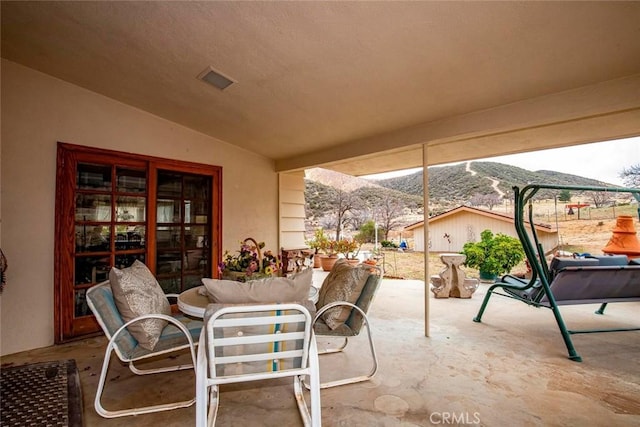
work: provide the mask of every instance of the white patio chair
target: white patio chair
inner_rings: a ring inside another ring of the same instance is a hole
[[[124,363],[128,363],[129,369],[137,375],[154,374],[186,369],[195,369],[196,357],[195,346],[202,327],[202,322],[190,319],[180,314],[170,316],[162,314],[152,314],[140,316],[128,322],[124,322],[116,306],[109,282],[109,280],[92,287],[86,292],[87,302],[109,341],[106,349],[98,386],[94,403],[95,409],[98,414],[106,418],[112,418],[130,415],[136,415],[187,407],[195,404],[195,398],[183,401],[119,410],[108,410],[103,407],[101,400],[109,367],[112,351]],[[150,318],[157,318],[166,320],[169,324],[164,328],[158,342],[152,351],[141,347],[136,340],[127,330],[127,326],[139,321]],[[185,365],[179,365],[142,369],[136,367],[134,363],[145,359],[189,349],[192,363]],[[177,295],[169,294],[168,297],[177,297]]]
[[[293,376],[294,394],[299,411],[305,426],[321,426],[319,370],[316,345],[311,326],[312,318],[306,307],[294,303],[251,305],[210,304],[205,315],[205,321],[199,344],[196,375],[196,427],[214,426],[216,420],[220,395],[220,385]],[[302,377],[310,376],[310,412],[304,399]]]

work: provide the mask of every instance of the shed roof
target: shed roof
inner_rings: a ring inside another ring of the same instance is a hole
[[[476,215],[486,216],[486,217],[502,221],[512,223],[514,222],[514,217],[510,215],[467,206],[459,206],[455,208],[433,216],[428,219],[429,223],[431,223],[442,220],[451,216],[467,212]],[[552,225],[541,223],[534,223],[536,230],[542,232],[551,233],[557,231],[550,226]],[[420,221],[409,225],[404,228],[405,231],[410,231],[420,227],[424,226],[424,221]]]

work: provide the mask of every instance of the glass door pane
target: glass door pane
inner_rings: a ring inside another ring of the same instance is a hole
[[[178,197],[178,198],[182,196],[182,185],[183,175],[178,173],[168,172],[158,172],[158,185],[157,191],[158,197]]]
[[[144,170],[137,170],[120,167],[116,168],[117,191],[124,193],[146,193],[147,182],[146,171]]]
[[[76,204],[75,217],[76,221],[84,221],[107,222],[111,221],[111,194],[80,193],[76,195]]]
[[[158,198],[156,204],[156,268],[158,281],[166,292],[178,293],[195,286],[200,286],[202,277],[211,277],[209,261],[211,257],[208,239],[211,231],[210,221],[212,177],[165,171],[158,171]]]
[[[112,184],[111,166],[107,165],[82,163],[84,164],[78,164],[76,172],[76,178],[77,188],[81,190],[85,189],[90,190],[101,190],[110,191]]]
[[[91,314],[86,310],[85,292],[88,288],[107,279],[109,271],[113,265],[121,268],[128,267],[136,259],[145,260],[146,210],[147,205],[146,188],[146,171],[107,164],[83,163],[79,162],[76,169],[75,208],[75,239],[74,274],[75,316],[83,316]]]

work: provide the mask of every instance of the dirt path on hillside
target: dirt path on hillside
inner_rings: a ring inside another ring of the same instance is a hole
[[[485,177],[488,179],[492,181],[492,187],[499,195],[502,199],[504,197],[505,193],[501,191],[498,187],[500,181],[490,177]]]
[[[488,179],[493,182],[492,183],[491,187],[495,190],[502,199],[505,195],[505,193],[501,191],[498,187],[500,181],[496,179],[489,177],[484,177]],[[473,176],[474,176],[478,173],[477,172],[472,170],[471,167],[471,161],[467,161],[466,164],[465,170]]]
[[[466,164],[466,171],[470,173],[473,177],[474,176],[478,173],[474,171],[472,171],[470,165],[471,167],[471,161],[467,161]]]

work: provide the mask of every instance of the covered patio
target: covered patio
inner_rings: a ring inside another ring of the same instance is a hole
[[[431,299],[432,330],[430,338],[424,336],[424,307],[421,301],[426,290],[423,281],[385,279],[369,313],[380,363],[379,371],[372,381],[322,390],[322,423],[329,426],[521,425],[595,425],[626,426],[640,424],[640,343],[635,332],[579,335],[573,339],[584,360],[580,363],[570,361],[551,312],[545,309],[536,309],[506,298],[493,297],[481,324],[472,322],[487,288],[483,283],[471,299]],[[105,338],[92,338],[77,342],[3,356],[3,363],[22,363],[72,358],[76,360],[81,377],[85,426],[148,425],[182,426],[195,424],[195,407],[120,419],[102,419],[92,408],[105,345]],[[275,381],[222,388],[218,426],[248,425],[289,426],[301,425],[289,381]],[[158,402],[168,390],[165,378],[135,378],[127,368],[112,362],[105,398],[117,407],[119,398],[126,398],[128,404]],[[566,322],[581,327],[629,326],[638,320],[639,303],[613,304],[603,316],[596,316],[592,305],[563,307]],[[366,336],[352,339],[346,354],[321,356],[321,375],[326,378],[347,369],[358,369],[357,363],[366,352]],[[187,398],[193,393],[194,380],[192,372],[184,371],[172,374],[170,390]]]
[[[56,219],[74,220],[74,212],[61,210],[56,195],[56,172],[76,173],[57,158],[58,142],[174,163],[186,162],[218,169],[222,178],[217,214],[218,255],[249,235],[267,243],[271,249],[298,248],[304,243],[304,169],[322,167],[356,176],[474,159],[640,136],[640,39],[638,33],[639,2],[42,2],[2,2],[1,247],[9,262],[8,281],[0,299],[0,352],[3,364],[75,358],[81,375],[86,425],[193,425],[195,408],[115,420],[101,419],[92,408],[105,345],[104,337],[73,340],[85,332],[64,329],[89,317],[73,310],[81,295],[73,280],[60,280],[60,272],[76,271],[57,262],[70,254],[57,248]],[[633,333],[579,336],[574,340],[585,361],[581,365],[568,360],[552,315],[509,300],[491,302],[482,325],[472,322],[485,290],[481,287],[471,300],[434,300],[423,282],[385,280],[370,314],[382,365],[374,381],[322,391],[323,419],[326,425],[402,425],[457,424],[512,425],[639,424],[639,342]],[[270,385],[259,389],[249,386],[223,394],[219,425],[296,425],[299,421],[289,392],[282,387]],[[588,307],[567,307],[567,322],[586,323],[637,321],[638,303],[611,307],[604,318],[594,316]],[[132,389],[131,374],[124,366],[110,383],[113,398],[127,392],[132,400],[158,401],[163,389],[151,379]],[[191,395],[193,378],[177,373],[170,390]],[[348,365],[340,355],[321,361],[325,375]],[[228,88],[212,87],[203,78],[211,71],[233,83]],[[425,213],[429,211],[427,172],[424,176]],[[144,253],[152,258],[157,250],[151,247]]]

